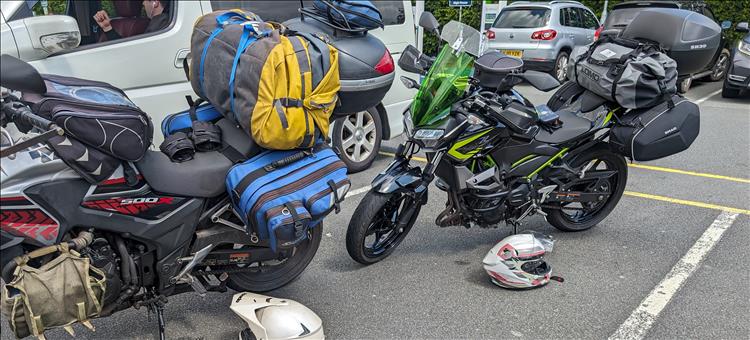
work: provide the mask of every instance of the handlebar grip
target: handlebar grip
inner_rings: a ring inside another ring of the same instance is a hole
[[[6,108],[10,111],[11,115],[11,121],[36,127],[42,130],[48,130],[55,124],[51,121],[46,119],[35,114],[30,110],[28,106],[24,106],[14,107],[9,104]]]

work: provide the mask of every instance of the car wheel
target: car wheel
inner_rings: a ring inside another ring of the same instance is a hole
[[[556,59],[552,74],[557,80],[561,83],[565,82],[567,75],[567,65],[569,61],[569,56],[568,52],[563,51],[559,53]]]
[[[733,89],[729,87],[728,86],[726,79],[723,84],[722,90],[721,94],[723,98],[733,98],[738,97],[740,93],[740,89]]]
[[[690,76],[679,81],[678,86],[678,92],[682,94],[684,94],[688,92],[690,88],[692,83],[692,79]]]
[[[334,122],[333,140],[333,146],[338,150],[343,162],[346,164],[349,172],[354,173],[362,171],[370,167],[380,149],[382,137],[382,124],[380,116],[378,112],[374,107],[369,109],[352,114],[346,117],[339,119]]]
[[[706,78],[713,82],[721,80],[725,77],[729,64],[730,55],[729,50],[723,49],[712,69],[712,73]]]

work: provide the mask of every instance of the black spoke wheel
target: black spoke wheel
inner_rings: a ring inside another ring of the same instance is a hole
[[[627,165],[624,158],[620,155],[613,153],[606,148],[598,148],[585,152],[572,164],[575,169],[587,167],[589,171],[616,171],[615,175],[605,180],[598,180],[586,181],[573,186],[569,191],[579,191],[587,193],[600,193],[606,197],[603,201],[591,202],[571,202],[563,203],[553,209],[549,208],[544,209],[547,214],[547,221],[558,229],[565,231],[579,231],[586,230],[596,225],[609,215],[619,201],[624,191],[627,179]]]
[[[402,219],[405,211],[414,204],[412,197],[402,193],[382,194],[370,191],[362,200],[355,211],[347,230],[347,251],[354,260],[360,263],[368,265],[380,261],[390,255],[403,240],[412,227],[421,209],[421,205],[417,205],[414,212],[403,227],[398,227],[398,221]]]
[[[318,249],[322,236],[322,230],[323,226],[322,223],[310,229],[308,239],[290,251],[291,255],[286,258],[252,263],[252,264],[234,268],[248,269],[246,271],[231,273],[226,285],[236,291],[264,292],[280,288],[291,282],[301,274],[310,263]]]

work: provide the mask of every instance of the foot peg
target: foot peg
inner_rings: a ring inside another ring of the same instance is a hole
[[[193,276],[190,273],[195,266],[203,261],[210,252],[213,247],[213,243],[196,252],[194,256],[181,259],[179,261],[189,261],[187,265],[182,269],[183,270],[169,281],[173,284],[185,283],[190,284],[193,289],[201,296],[205,296],[206,290],[202,283]]]

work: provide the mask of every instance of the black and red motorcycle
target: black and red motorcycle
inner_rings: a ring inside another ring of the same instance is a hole
[[[66,243],[106,274],[106,286],[101,317],[130,307],[147,306],[157,310],[161,332],[163,336],[162,308],[167,296],[192,291],[198,292],[234,290],[260,292],[280,288],[300,275],[314,257],[321,239],[322,225],[311,229],[306,240],[294,248],[272,251],[268,242],[246,232],[246,228],[235,214],[225,189],[225,175],[233,163],[218,151],[197,153],[193,159],[182,163],[174,163],[161,152],[149,150],[138,162],[123,162],[108,179],[92,185],[59,158],[46,141],[55,136],[68,136],[67,130],[39,115],[12,93],[44,91],[45,86],[35,68],[15,58],[3,56],[1,86],[16,92],[3,91],[2,103],[3,142],[5,147],[1,150],[0,234],[2,241],[0,248],[2,277],[7,284],[12,280],[16,265],[15,258],[47,246]],[[260,151],[245,133],[227,121],[221,120],[215,124],[222,130],[222,142],[250,157]],[[29,129],[21,140],[13,141],[8,123]],[[37,266],[52,259],[48,256],[39,258]]]

